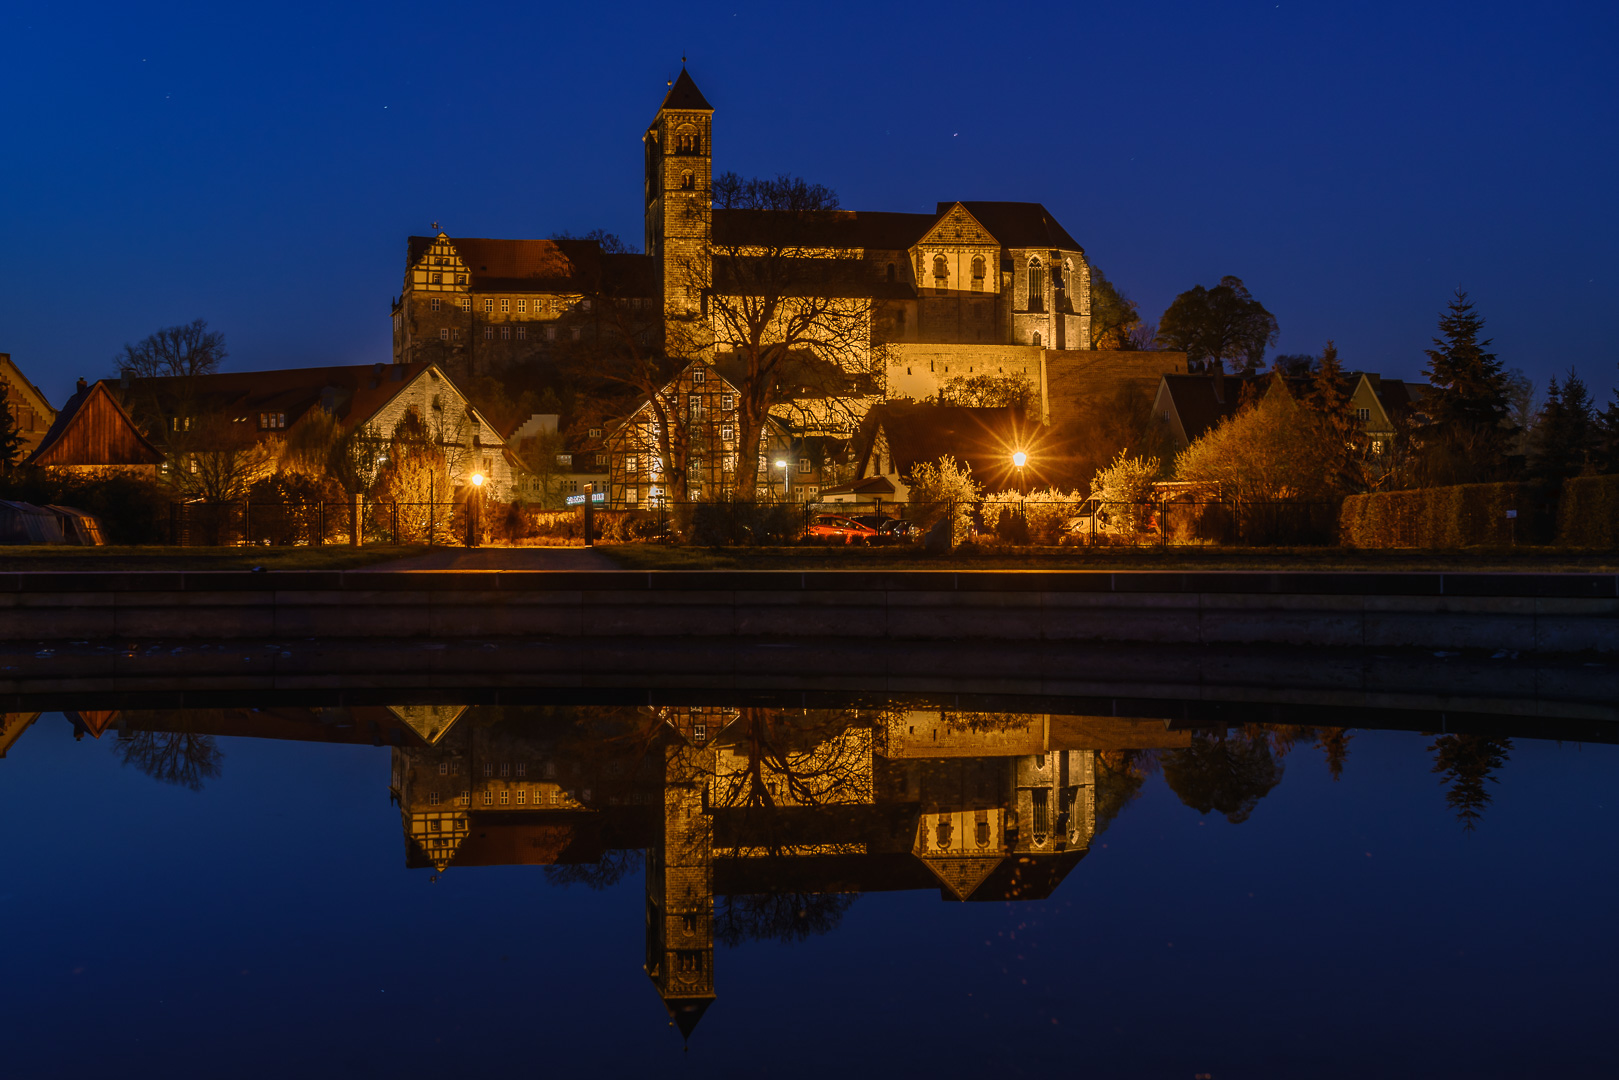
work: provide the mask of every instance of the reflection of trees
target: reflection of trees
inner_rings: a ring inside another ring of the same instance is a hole
[[[834,929],[858,896],[851,893],[793,893],[725,896],[716,906],[714,918],[716,941],[733,947],[745,941],[771,940],[786,943],[799,942]]]
[[[736,721],[727,728],[711,791],[712,805],[725,808],[836,805],[870,801],[872,780],[872,746],[869,727],[857,721],[854,713],[839,711],[823,715],[788,714],[776,709],[744,708]]]
[[[1505,764],[1512,748],[1511,739],[1479,735],[1440,735],[1428,748],[1435,756],[1432,772],[1442,775],[1441,783],[1447,785],[1446,802],[1456,813],[1465,830],[1472,831],[1492,797],[1485,782],[1499,782],[1493,773]]]
[[[1349,744],[1353,737],[1350,728],[1324,728],[1317,731],[1317,743],[1321,748],[1334,783],[1341,779],[1343,768],[1348,756]]]
[[[1151,751],[1125,749],[1097,752],[1095,760],[1094,774],[1095,796],[1095,818],[1094,835],[1100,835],[1112,822],[1126,805],[1138,797],[1147,776],[1159,770],[1159,762]]]
[[[224,754],[211,735],[180,732],[136,731],[115,742],[115,752],[125,766],[133,765],[160,782],[187,787],[193,791],[200,791],[205,780],[218,778]]]
[[[547,884],[555,886],[581,885],[594,890],[602,890],[615,885],[629,873],[640,868],[644,861],[643,851],[637,849],[608,849],[596,863],[576,864],[552,864],[544,867]]]
[[[1280,782],[1284,770],[1279,758],[1291,744],[1291,736],[1281,743],[1279,754],[1272,746],[1278,732],[1255,725],[1231,731],[1195,732],[1189,748],[1161,752],[1159,759],[1166,782],[1184,804],[1206,814],[1212,810],[1221,813],[1234,825],[1246,821],[1259,801]]]

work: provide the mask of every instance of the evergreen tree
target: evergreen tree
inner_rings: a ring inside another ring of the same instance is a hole
[[[1555,377],[1549,381],[1546,399],[1537,415],[1530,451],[1530,468],[1534,475],[1550,479],[1579,475],[1599,455],[1601,434],[1588,389],[1572,367],[1560,387]]]
[[[1606,473],[1619,473],[1619,388],[1616,388],[1613,399],[1606,410],[1598,417],[1599,427],[1597,459],[1599,469]]]
[[[1364,442],[1364,427],[1354,414],[1351,403],[1351,387],[1343,372],[1334,341],[1328,340],[1319,360],[1315,361],[1310,387],[1303,399],[1321,426],[1325,445],[1321,447],[1336,477],[1336,486],[1341,490],[1355,490],[1360,487],[1362,478],[1359,466]]]
[[[1479,339],[1485,322],[1470,303],[1466,291],[1458,290],[1439,322],[1440,337],[1434,339],[1434,348],[1425,351],[1429,359],[1426,374],[1434,392],[1425,397],[1423,406],[1434,426],[1426,441],[1434,460],[1430,476],[1441,482],[1463,482],[1492,479],[1504,472],[1511,431],[1505,422],[1509,411],[1507,376],[1495,354],[1489,351],[1490,339]]]
[[[22,437],[11,402],[8,389],[4,383],[0,383],[0,472],[9,472],[17,463],[21,455],[22,445]]]

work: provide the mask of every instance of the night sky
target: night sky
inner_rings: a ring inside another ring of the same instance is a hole
[[[10,5],[0,17],[5,146],[0,156],[0,211],[9,249],[0,269],[0,344],[59,406],[76,378],[112,375],[117,349],[158,327],[202,317],[227,335],[233,369],[371,362],[389,357],[389,302],[400,289],[406,236],[439,221],[452,235],[531,236],[604,227],[640,244],[640,139],[683,55],[716,110],[716,171],[799,174],[835,188],[847,208],[920,212],[945,199],[1044,201],[1109,277],[1153,319],[1180,290],[1236,273],[1279,318],[1282,352],[1316,351],[1334,337],[1348,366],[1416,377],[1437,315],[1457,285],[1472,291],[1504,362],[1543,382],[1575,363],[1603,402],[1615,383],[1614,300],[1616,97],[1613,67],[1619,4],[1220,4],[639,5]]]

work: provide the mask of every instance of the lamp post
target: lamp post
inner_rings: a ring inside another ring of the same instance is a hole
[[[1019,482],[1020,495],[1026,492],[1024,481],[1025,475],[1024,470],[1028,460],[1028,456],[1024,450],[1017,450],[1012,455],[1012,462],[1017,471]]]
[[[485,477],[480,473],[474,473],[471,478],[472,489],[468,498],[467,517],[466,546],[470,548],[477,546],[479,534],[479,525],[481,494],[481,490]]]
[[[783,495],[785,501],[789,494],[788,487],[788,464],[786,460],[780,459],[775,461],[775,465],[783,471]]]

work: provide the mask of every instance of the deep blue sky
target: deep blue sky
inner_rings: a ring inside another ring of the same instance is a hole
[[[439,219],[453,235],[526,236],[604,226],[640,243],[640,138],[683,54],[716,109],[717,167],[746,174],[793,172],[834,187],[849,208],[922,211],[945,199],[1043,200],[1108,274],[1154,318],[1179,291],[1233,272],[1279,317],[1282,351],[1314,351],[1333,336],[1349,365],[1414,377],[1438,312],[1458,284],[1473,292],[1504,360],[1537,380],[1575,363],[1604,400],[1614,383],[1616,92],[1610,56],[1619,39],[1619,5],[1318,4],[1230,1],[1220,4],[891,5],[629,4],[11,5],[0,11],[5,150],[0,153],[0,215],[9,247],[0,269],[0,343],[59,405],[77,375],[109,375],[118,346],[161,326],[202,316],[226,333],[235,368],[367,362],[388,356],[390,298],[400,290],[405,237]]]

